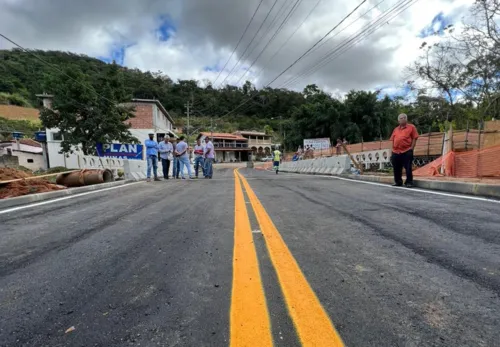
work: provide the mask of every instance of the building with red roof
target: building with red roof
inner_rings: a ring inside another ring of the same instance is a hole
[[[248,144],[248,139],[238,134],[211,132],[201,132],[202,140],[211,139],[214,145],[215,151],[215,158],[217,162],[234,162],[249,161],[249,154],[252,151]]]

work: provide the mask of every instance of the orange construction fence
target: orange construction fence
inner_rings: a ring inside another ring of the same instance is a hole
[[[428,177],[433,176],[446,176],[462,178],[491,177],[500,177],[500,146],[494,146],[485,149],[462,152],[451,152],[418,169],[413,172],[414,176]]]
[[[486,132],[473,129],[467,131],[461,130],[453,132],[453,149],[459,151],[468,151],[484,147],[485,137]],[[445,135],[443,132],[434,132],[420,135],[414,151],[414,156],[439,156],[442,152]],[[355,153],[392,148],[392,141],[388,140],[375,141],[352,144],[346,146],[350,153]],[[338,151],[334,143],[329,149],[317,150],[305,153],[304,158],[305,159],[335,155]],[[291,160],[295,152],[290,152],[285,155],[285,160]]]

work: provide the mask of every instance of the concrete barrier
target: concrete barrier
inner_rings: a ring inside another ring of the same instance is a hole
[[[369,169],[372,164],[378,164],[380,169],[384,169],[386,164],[390,163],[392,153],[391,149],[383,149],[379,150],[369,151],[351,154],[359,163],[364,165],[366,169]]]
[[[342,174],[346,173],[350,171],[351,163],[349,156],[345,155],[340,156],[319,158],[313,159],[300,160],[295,162],[285,162],[280,165],[280,170],[284,172],[292,172],[310,174]]]
[[[80,169],[97,169],[101,168],[110,169],[116,178],[118,175],[118,170],[123,170],[125,174],[125,179],[130,180],[139,180],[146,179],[147,175],[147,161],[141,160],[133,160],[92,156],[78,156],[78,164]],[[162,177],[162,167],[161,160],[158,161],[158,175]],[[172,176],[173,168],[173,162],[171,162],[169,173]],[[191,169],[194,177],[194,166],[192,162],[190,162]],[[187,168],[184,167],[184,173],[187,178]]]
[[[136,181],[146,179],[147,175],[147,163],[146,161],[138,160],[124,160],[124,164],[123,168],[126,180],[134,180]]]

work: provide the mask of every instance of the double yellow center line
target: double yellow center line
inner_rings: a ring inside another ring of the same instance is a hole
[[[247,194],[263,235],[284,296],[288,311],[292,319],[302,346],[311,346],[320,347],[324,346],[339,347],[344,345],[328,316],[271,219],[245,178],[235,170],[235,242],[233,264],[233,286],[230,317],[230,342],[232,347],[251,346],[258,346],[262,347],[273,346],[270,321],[264,292],[260,275],[258,261],[243,193],[242,183]]]

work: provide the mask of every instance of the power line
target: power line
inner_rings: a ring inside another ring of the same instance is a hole
[[[283,87],[288,86],[294,83],[304,76],[310,75],[312,73],[322,67],[330,61],[329,57],[347,47],[347,49],[351,47],[358,42],[360,37],[363,38],[366,32],[371,32],[375,27],[375,30],[378,29],[377,25],[383,21],[382,26],[388,21],[386,19],[389,15],[400,7],[405,5],[405,2],[412,1],[414,0],[401,0],[391,8],[382,14],[370,23],[358,31],[347,38],[327,53],[308,70],[301,73],[297,76],[291,78],[280,86]]]
[[[267,35],[267,33],[271,31],[270,29],[273,27],[277,20],[279,16],[281,16],[283,9],[285,13],[291,3],[292,2],[286,2],[285,0],[273,18],[271,22],[265,29],[258,39],[261,40]],[[252,49],[248,54],[246,58],[249,58],[255,50],[260,44],[260,42],[259,42],[254,45]],[[242,57],[243,61],[246,57]]]
[[[284,42],[273,55],[264,65],[257,75],[257,77],[261,75],[261,74],[267,66],[277,55],[298,31],[311,15],[317,7],[321,2],[323,0],[318,0],[316,3],[307,15],[303,20],[297,27],[295,30]]]
[[[267,48],[273,41],[277,36],[286,23],[293,14],[302,0],[296,0],[296,1],[286,17],[284,19],[281,24],[275,32],[273,36],[272,36],[264,47],[259,54],[254,60],[250,66],[247,71],[245,71],[237,82],[236,84],[238,85],[242,79],[250,70],[261,56]]]
[[[357,7],[348,14],[336,25],[326,34],[312,46],[293,63],[289,66],[283,71],[275,78],[264,87],[268,87],[276,80],[287,71],[292,67],[299,61],[309,52],[321,42],[327,36],[340,25],[355,12],[358,8],[364,4],[367,0],[363,0]],[[224,115],[224,116],[228,116],[229,115],[254,98],[258,93],[258,92],[252,96],[248,99],[239,105],[234,109]]]
[[[30,75],[29,74],[27,71],[22,70],[14,65],[9,64],[9,61],[5,61],[7,62],[1,66],[5,67],[7,69],[11,69],[15,70],[20,73],[24,75],[24,77],[29,79],[29,78],[34,76]],[[71,100],[76,104],[84,108],[89,108],[89,106],[88,104],[84,104],[80,102],[74,98],[66,95],[67,98]],[[96,95],[100,96],[99,94]],[[34,73],[33,71],[32,74]]]
[[[231,70],[225,78],[220,84],[221,87],[224,83],[233,72],[236,67],[242,59],[243,55],[244,56],[248,49],[255,39],[258,33],[259,33],[267,19],[271,13],[277,3],[278,0],[275,0],[271,8],[268,12],[265,18],[258,29],[245,49],[243,53]]]
[[[401,2],[406,4],[408,5],[389,19],[390,21],[408,8],[412,5],[418,1],[418,0],[407,0]],[[226,116],[232,113],[248,102],[256,96],[254,94],[251,98],[245,101],[238,106],[233,110],[229,112],[224,116]],[[313,48],[322,40],[325,36],[320,40],[301,56],[302,57]],[[353,11],[347,15],[339,24],[334,27],[336,27],[348,17],[355,11]],[[265,87],[269,87],[271,83],[273,83],[279,76],[278,77],[274,79],[265,86]],[[374,32],[378,27],[373,30],[369,32],[367,36]],[[362,2],[355,10],[364,3],[364,1]],[[288,67],[285,71],[290,68],[293,64],[292,65]],[[386,19],[382,26],[385,22],[389,22]],[[298,61],[296,59],[296,61],[294,64]],[[280,74],[281,76],[284,72]],[[345,51],[341,53],[341,54],[345,52]]]
[[[326,40],[320,45],[310,52],[311,53],[318,50],[330,41],[348,28],[374,9],[380,5],[386,0],[382,0],[376,4],[368,10],[362,14],[353,21],[351,22],[345,27],[339,31],[334,35],[330,37]]]
[[[329,41],[344,31],[372,10],[385,0],[382,0],[382,1],[364,13],[341,30],[324,42],[314,50],[309,53],[311,53],[316,50],[317,50]],[[360,30],[356,33],[352,35],[347,39],[345,40],[340,44],[335,47],[337,47],[341,46],[344,42],[348,41],[350,37],[357,36],[360,32],[366,28],[369,28],[370,26],[375,24],[378,20],[377,18],[376,21],[369,24]],[[307,72],[303,72],[297,76],[292,77],[286,82],[281,85],[281,87],[288,85],[291,80],[297,80],[303,75],[307,74]],[[398,7],[398,3],[396,3],[393,7],[392,9],[388,10],[388,11],[392,11],[397,5]],[[387,13],[387,11],[386,12],[383,13]]]
[[[257,13],[264,0],[261,0],[258,5],[252,16],[243,33],[237,43],[230,56],[226,62],[223,68],[220,70],[218,75],[212,84],[213,85],[215,85],[216,81],[218,80],[222,73],[225,69],[239,46],[243,38],[247,32]]]
[[[29,50],[23,47],[6,36],[1,33],[0,32],[0,36],[2,37],[19,48],[23,51],[33,56],[40,61],[46,65],[59,72],[71,80],[80,85],[86,89],[91,91],[93,92],[98,96],[116,106],[120,106],[114,102],[114,101],[107,98],[98,93],[93,87],[88,86],[72,77],[59,68],[55,65],[48,62],[43,59]]]
[[[311,47],[284,70],[276,77],[267,84],[267,86],[269,86],[291,68],[295,65],[315,47],[320,43],[332,32],[339,26],[348,18],[360,7],[368,0],[364,0],[357,6],[346,16],[336,25],[326,34]]]
[[[393,19],[408,8],[420,0],[403,0],[395,4],[391,9],[387,11],[372,23],[366,26],[356,33],[352,35],[338,45],[315,64],[313,67],[297,76],[293,77],[280,86],[282,87],[287,87],[296,82],[303,77],[311,74],[323,67],[333,60],[337,58],[358,43],[373,33],[381,27]],[[398,12],[391,16],[391,14],[396,11]]]

